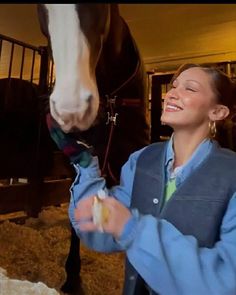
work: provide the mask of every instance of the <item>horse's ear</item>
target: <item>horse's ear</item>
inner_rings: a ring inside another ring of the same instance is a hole
[[[46,37],[48,38],[49,37],[48,26],[48,13],[46,8],[44,4],[37,4],[37,11],[39,23],[41,31],[45,36]]]

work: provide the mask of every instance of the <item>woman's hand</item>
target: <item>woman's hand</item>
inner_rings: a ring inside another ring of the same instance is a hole
[[[113,197],[107,197],[102,200],[104,206],[108,209],[109,213],[105,223],[102,224],[103,231],[112,234],[115,238],[119,238],[123,230],[125,225],[128,221],[131,216],[130,212],[123,204],[118,201]],[[75,218],[79,225],[79,229],[82,231],[95,231],[99,230],[99,226],[93,223],[93,209],[94,195],[89,197],[85,198],[78,202],[77,207],[75,210]]]

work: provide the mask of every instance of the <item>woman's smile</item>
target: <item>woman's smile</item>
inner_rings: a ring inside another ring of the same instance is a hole
[[[168,102],[165,107],[164,111],[167,112],[176,112],[181,111],[184,109],[176,104]]]

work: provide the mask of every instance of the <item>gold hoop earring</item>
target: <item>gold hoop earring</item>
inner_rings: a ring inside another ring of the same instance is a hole
[[[216,126],[216,122],[214,121],[209,121],[209,129],[210,133],[209,131],[210,135],[210,138],[215,138],[217,131]]]

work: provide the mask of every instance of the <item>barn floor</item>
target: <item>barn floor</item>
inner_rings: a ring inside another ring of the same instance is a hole
[[[65,275],[64,266],[69,249],[70,241],[70,231],[67,213],[67,203],[63,206],[46,208],[39,214],[39,218],[28,218],[23,225],[12,222],[7,220],[0,223],[0,267],[7,271],[8,277],[16,279],[27,280],[33,282],[42,282],[51,288],[55,288],[58,292],[65,279]],[[124,256],[122,253],[110,254],[102,254],[91,251],[82,245],[81,248],[81,258],[82,264],[81,275],[83,287],[86,295],[120,295],[122,290],[123,280]],[[0,294],[3,295],[12,295],[10,294]]]

